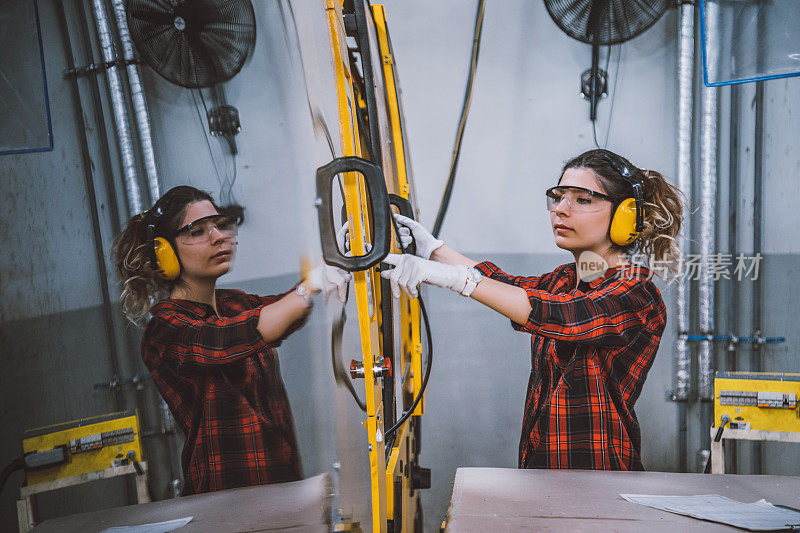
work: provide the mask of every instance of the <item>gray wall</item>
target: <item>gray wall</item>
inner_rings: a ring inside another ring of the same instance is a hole
[[[62,39],[51,0],[40,3],[55,143],[53,152],[0,157],[2,224],[7,236],[6,253],[0,255],[0,357],[5,371],[0,375],[0,455],[4,463],[18,454],[23,429],[114,411],[113,396],[92,390],[92,384],[111,379],[109,347],[104,325],[84,174],[70,86],[60,75],[65,67]],[[492,259],[510,272],[540,274],[572,259],[553,244],[540,193],[555,180],[562,161],[593,146],[587,103],[578,96],[578,75],[589,66],[590,48],[567,37],[552,23],[541,2],[509,1],[487,3],[480,60],[453,199],[442,236],[447,243],[479,259]],[[316,2],[294,2],[306,72],[303,77],[291,27],[284,34],[277,3],[257,1],[258,39],[252,61],[224,88],[243,118],[234,195],[247,206],[248,221],[242,230],[236,270],[223,283],[261,293],[282,290],[296,280],[300,254],[319,257],[311,176],[332,155],[310,121],[304,88],[335,133],[336,121],[324,20]],[[512,331],[503,317],[448,292],[427,290],[436,356],[426,404],[422,450],[423,464],[433,468],[433,489],[424,493],[427,530],[437,528],[446,511],[457,466],[514,466],[529,367],[529,337]],[[404,107],[422,223],[432,225],[447,175],[467,70],[474,18],[474,1],[386,0],[386,10],[403,91]],[[334,387],[329,371],[328,330],[337,306],[319,304],[309,324],[280,348],[282,370],[295,414],[305,473],[331,471],[334,458],[341,462],[339,505],[369,524],[367,447],[359,413],[345,393]],[[764,234],[764,335],[787,337],[787,344],[766,348],[765,370],[798,371],[794,278],[800,246],[792,238],[798,200],[800,79],[793,78],[766,83]],[[676,12],[672,11],[643,36],[611,51],[612,92],[599,106],[597,140],[642,166],[675,177]],[[185,182],[220,193],[209,145],[221,174],[235,164],[215,138],[206,143],[191,93],[173,86],[143,68],[164,189]],[[673,379],[672,347],[675,339],[674,288],[659,283],[669,314],[667,331],[636,409],[643,427],[643,456],[647,469],[673,471],[677,468],[675,424],[677,407],[666,398]],[[753,86],[742,86],[740,182],[740,251],[752,251]],[[43,497],[41,510],[44,517],[132,502],[123,481]],[[111,201],[102,176],[103,152],[90,95],[90,79],[81,81],[105,252],[114,236]],[[138,330],[117,317],[114,329],[124,378],[143,370],[137,351]],[[765,473],[800,474],[798,450],[788,445],[765,446]],[[148,438],[148,458],[155,467],[153,491],[163,498],[170,475],[166,439]],[[722,89],[719,220],[727,218],[727,88]],[[149,384],[144,392],[125,391],[124,407],[140,407],[145,427],[156,427],[154,392]],[[743,314],[735,326],[720,322],[719,331],[750,335],[750,283],[735,286]],[[15,473],[0,499],[0,529],[11,529],[16,521],[13,501],[22,476]],[[697,408],[690,408],[690,465],[701,441]],[[69,2],[70,32],[79,63],[86,62],[79,43],[78,16]],[[353,302],[345,335],[346,358],[356,351]],[[748,473],[747,447],[743,445],[739,472]],[[729,300],[726,284],[719,283],[721,310]],[[740,350],[739,369],[748,369],[749,350]],[[12,49],[0,51],[0,66],[16,56]],[[112,167],[119,187],[118,155],[111,150]],[[725,230],[720,228],[720,250],[726,250]]]

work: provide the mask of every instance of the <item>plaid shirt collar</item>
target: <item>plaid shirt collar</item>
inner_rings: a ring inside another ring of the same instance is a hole
[[[630,276],[638,275],[645,277],[649,277],[649,270],[647,267],[631,264],[624,264],[608,268],[603,275],[589,282],[580,281],[579,284],[588,285],[588,289],[594,289],[602,285],[608,280],[619,276],[621,277],[625,275]],[[573,280],[577,278],[576,265],[574,262],[569,264],[570,272]]]
[[[212,306],[208,304],[193,301],[184,299],[170,298],[157,303],[150,308],[150,314],[153,315],[162,310],[179,309],[183,312],[189,312],[203,319],[216,315]]]

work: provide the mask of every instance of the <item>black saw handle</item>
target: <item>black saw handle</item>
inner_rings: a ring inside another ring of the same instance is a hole
[[[396,206],[398,209],[400,214],[413,220],[415,219],[411,202],[407,199],[395,194],[388,194],[390,204]],[[416,251],[415,243],[412,236],[412,242],[405,248],[404,252],[413,255]],[[398,240],[398,245],[402,250],[402,247],[399,243],[399,232],[397,236]]]
[[[358,157],[350,156],[337,158],[325,165],[317,169],[316,177],[317,195],[316,201],[323,257],[327,264],[336,266],[350,272],[365,270],[381,262],[390,251],[390,235],[391,215],[388,196],[382,169],[379,165]],[[339,250],[336,238],[337,228],[334,223],[332,207],[332,183],[336,175],[347,172],[359,172],[363,177],[368,193],[372,215],[372,248],[366,255],[347,257]]]

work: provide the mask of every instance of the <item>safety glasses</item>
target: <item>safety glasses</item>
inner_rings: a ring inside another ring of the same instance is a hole
[[[609,196],[589,189],[573,186],[556,186],[545,191],[548,211],[554,211],[565,200],[572,211],[577,213],[594,212],[601,210],[605,204],[606,201],[611,202],[612,200]]]
[[[235,238],[238,233],[238,227],[234,218],[226,215],[211,215],[194,221],[177,230],[174,237],[183,244],[192,245],[212,242],[213,238],[213,229],[217,231],[223,239]]]

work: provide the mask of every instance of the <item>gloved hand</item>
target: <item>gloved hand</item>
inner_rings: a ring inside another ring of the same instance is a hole
[[[309,272],[306,278],[305,283],[308,290],[315,293],[322,292],[325,294],[326,300],[332,292],[337,291],[337,297],[342,303],[346,303],[347,291],[347,285],[351,278],[351,274],[337,267],[331,266],[322,262]]]
[[[412,242],[412,236],[416,246],[415,255],[424,259],[430,259],[431,253],[444,244],[442,240],[437,239],[419,223],[407,217],[397,214],[392,214],[398,224],[400,233],[400,239],[404,249]]]
[[[418,296],[417,286],[423,282],[450,289],[460,294],[467,284],[467,268],[462,265],[450,265],[432,261],[408,254],[389,254],[383,261],[389,264],[396,265],[394,269],[380,272],[383,278],[389,279],[394,297],[399,298],[401,289],[414,299]]]
[[[344,251],[344,255],[347,257],[352,257],[350,241],[349,221],[346,221],[338,231],[336,237],[339,249]],[[365,253],[369,253],[371,250],[371,244],[365,242],[364,245],[365,249]]]

